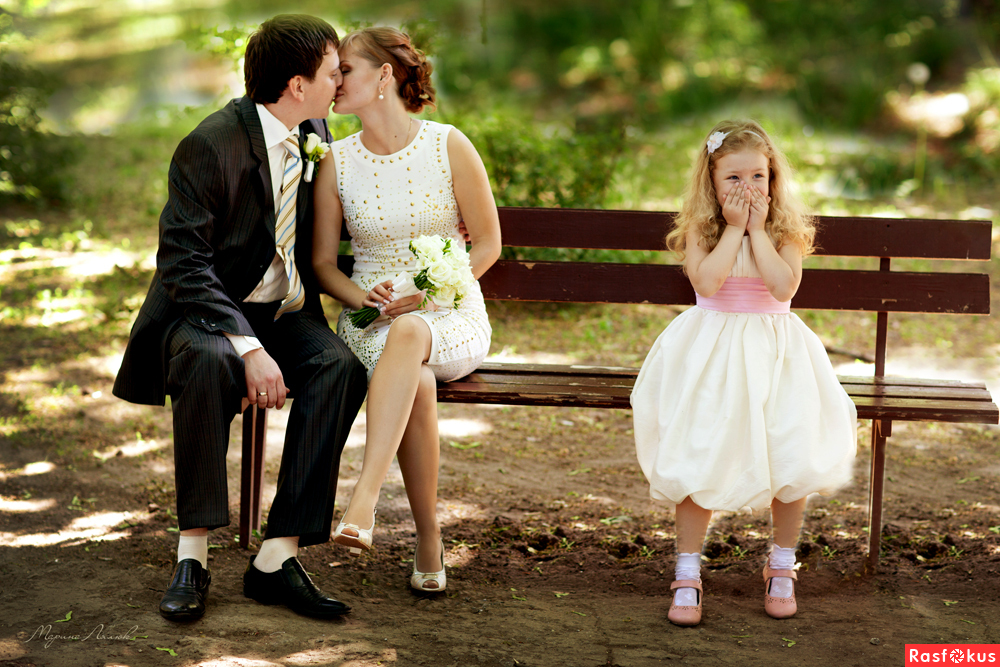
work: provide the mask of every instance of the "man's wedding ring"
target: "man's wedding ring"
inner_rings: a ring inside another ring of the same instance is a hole
[[[267,392],[258,392],[258,396],[267,396]]]

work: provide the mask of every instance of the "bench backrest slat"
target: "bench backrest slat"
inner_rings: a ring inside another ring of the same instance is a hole
[[[817,255],[986,260],[990,258],[992,225],[990,221],[977,220],[967,221],[924,219],[898,219],[818,216]],[[507,207],[499,209],[504,244],[508,246],[533,247],[664,251],[664,238],[676,214],[668,212],[522,208]],[[943,235],[939,232],[945,225],[949,233]]]
[[[817,216],[818,227],[816,255],[870,257],[974,260],[990,260],[992,241],[992,222],[984,220],[897,219]],[[499,209],[503,241],[506,246],[525,247],[665,251],[664,237],[676,214],[670,212],[622,211],[522,208],[504,207]],[[347,227],[342,225],[342,240],[350,241]]]
[[[694,290],[679,266],[631,264],[556,262],[527,262],[500,260],[480,280],[485,298],[498,300],[601,303],[640,303],[690,305],[696,303]],[[989,275],[982,274],[886,272],[807,269],[792,304],[793,308],[898,312],[925,312],[986,314],[990,312]]]

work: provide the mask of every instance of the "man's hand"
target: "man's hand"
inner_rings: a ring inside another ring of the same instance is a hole
[[[255,404],[260,408],[282,408],[289,390],[284,384],[282,374],[277,364],[262,347],[246,353],[243,357],[245,368],[247,392],[247,399],[250,404]]]
[[[459,233],[467,245],[471,243],[471,236],[470,236],[465,223],[464,220],[460,220],[458,229]]]

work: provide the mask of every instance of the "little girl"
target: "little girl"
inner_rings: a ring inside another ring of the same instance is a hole
[[[777,619],[795,615],[795,550],[809,493],[830,494],[850,481],[856,449],[856,409],[837,379],[822,343],[788,307],[800,283],[802,258],[813,250],[815,226],[790,190],[790,166],[762,127],[753,121],[725,121],[714,127],[698,156],[682,210],[667,238],[667,248],[678,253],[697,296],[697,305],[674,319],[654,344],[643,365],[631,396],[638,461],[650,484],[650,497],[676,504],[677,560],[669,620],[678,625],[697,625],[701,619],[700,553],[713,510],[772,509],[773,545],[764,568],[766,613]]]

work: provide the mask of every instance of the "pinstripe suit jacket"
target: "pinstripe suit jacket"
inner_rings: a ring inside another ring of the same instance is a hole
[[[132,331],[112,393],[133,403],[163,405],[165,401],[166,363],[163,341],[173,324],[181,318],[210,332],[256,335],[237,305],[257,286],[276,253],[274,201],[267,152],[258,113],[252,100],[242,96],[207,118],[179,144],[169,167],[169,199],[160,217],[157,269]],[[312,270],[312,184],[302,181],[298,190],[295,255],[306,296],[304,309],[322,314],[318,285]],[[332,140],[325,120],[309,120],[299,126],[300,141],[311,131],[328,141]]]

